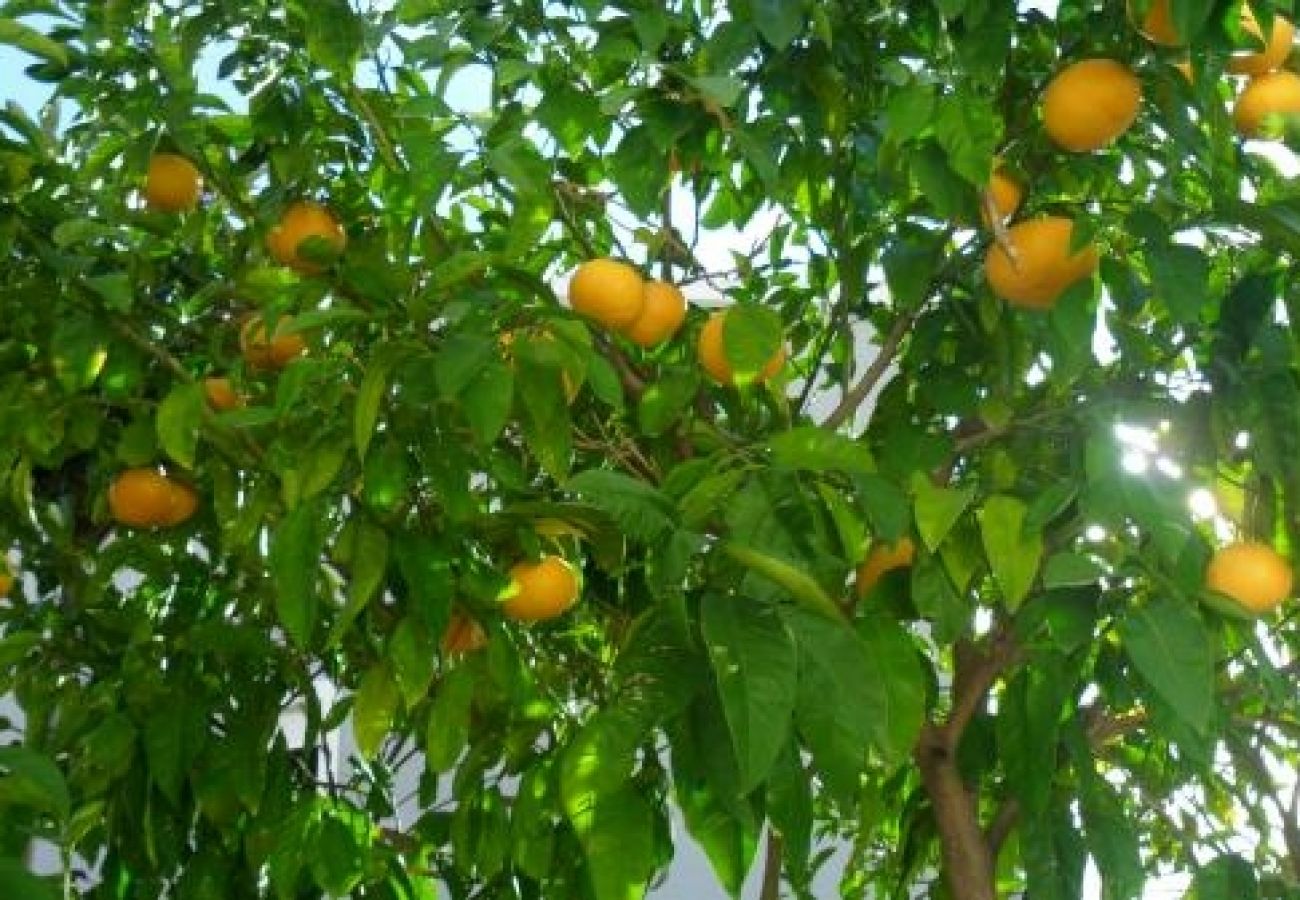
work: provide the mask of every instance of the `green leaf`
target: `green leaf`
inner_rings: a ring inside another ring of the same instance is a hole
[[[641,431],[648,436],[653,437],[667,433],[689,408],[699,389],[699,379],[695,370],[669,369],[663,376],[648,384],[640,399],[637,411]]]
[[[1027,509],[1023,501],[1011,496],[995,495],[986,500],[979,514],[982,539],[994,578],[1000,587],[1006,607],[1013,612],[1020,606],[1032,587],[1039,568],[1043,550],[1042,536],[1038,533],[1027,534],[1024,527]]]
[[[723,546],[723,551],[730,557],[752,571],[777,584],[802,606],[832,621],[843,621],[845,614],[815,579],[802,569],[786,561],[732,541]]]
[[[747,794],[764,780],[786,740],[796,700],[797,649],[787,626],[773,608],[732,597],[706,596],[701,605],[701,625],[739,767],[739,794]]]
[[[353,415],[353,436],[358,458],[364,460],[376,427],[381,406],[388,390],[390,377],[394,368],[401,360],[401,355],[393,352],[378,352],[371,356],[358,390]]]
[[[364,22],[353,10],[347,0],[311,0],[311,4],[299,0],[293,4],[297,9],[304,28],[305,43],[308,54],[315,62],[351,83],[352,73],[363,46],[365,35]]]
[[[269,560],[275,593],[274,604],[279,619],[289,637],[298,645],[304,647],[308,645],[317,620],[319,600],[318,594],[320,561],[326,537],[325,521],[316,503],[302,504],[287,515],[275,530],[272,540]]]
[[[478,335],[459,334],[450,336],[442,343],[434,360],[434,374],[439,391],[445,399],[455,399],[481,374],[486,366],[493,362],[499,362],[496,345],[493,340]]]
[[[563,480],[568,474],[572,460],[573,438],[571,421],[563,384],[563,374],[561,368],[538,364],[522,354],[517,362],[520,377],[517,384],[521,426],[526,443],[545,471],[558,480]]]
[[[911,587],[912,598],[918,612],[933,623],[936,640],[942,643],[950,641],[962,633],[970,620],[970,607],[954,588],[939,558],[934,556],[924,556],[917,559],[912,568]]]
[[[921,134],[932,122],[936,99],[934,86],[926,83],[913,82],[893,92],[886,107],[887,133],[890,139],[896,142],[904,142]]]
[[[753,381],[783,345],[784,329],[779,315],[769,308],[748,303],[735,305],[728,310],[724,320],[723,331],[724,354],[734,373],[737,383],[742,384]]]
[[[96,381],[106,362],[108,342],[102,326],[93,320],[73,316],[59,319],[50,340],[50,349],[55,374],[60,384],[67,393],[75,393],[87,388]]]
[[[687,81],[695,88],[704,99],[723,107],[729,107],[736,103],[744,88],[744,82],[734,76],[726,75],[715,75],[713,76],[702,76],[688,77]]]
[[[145,723],[142,738],[150,775],[164,796],[174,804],[181,803],[181,792],[187,772],[207,737],[206,729],[201,708],[188,704],[174,706],[168,705],[155,710]]]
[[[602,469],[591,469],[572,476],[565,484],[566,489],[585,498],[598,508],[608,513],[628,537],[648,543],[657,540],[676,527],[676,511],[672,502],[659,491],[644,482],[618,472]]]
[[[1122,797],[1094,770],[1095,762],[1085,740],[1075,739],[1076,764],[1080,772],[1080,804],[1086,840],[1103,882],[1103,896],[1118,898],[1139,897],[1143,891],[1145,877],[1140,854],[1138,837],[1126,813]]]
[[[1184,896],[1184,900],[1260,900],[1260,888],[1253,863],[1237,854],[1223,854],[1197,870],[1191,888]]]
[[[61,771],[49,758],[32,750],[19,746],[0,747],[0,806],[15,805],[30,807],[50,813],[62,822],[70,816],[71,800],[67,784]]]
[[[0,44],[6,44],[25,51],[61,68],[66,68],[70,62],[68,49],[62,44],[39,31],[23,23],[10,18],[0,18]]]
[[[468,420],[475,439],[481,447],[491,445],[501,434],[509,420],[513,401],[515,382],[513,371],[501,361],[495,361],[487,364],[465,388],[461,396],[461,408]]]
[[[1120,620],[1119,631],[1125,650],[1140,674],[1172,709],[1197,732],[1206,733],[1214,711],[1214,643],[1195,607],[1179,598],[1162,596],[1132,610]]]
[[[912,227],[901,229],[900,234],[885,250],[882,260],[890,293],[897,307],[914,308],[924,301],[929,294],[942,257],[946,235],[941,232]]]
[[[1210,267],[1208,259],[1203,251],[1195,247],[1177,244],[1167,244],[1146,249],[1146,256],[1156,294],[1166,304],[1174,321],[1184,325],[1199,322],[1209,299]]]
[[[912,515],[911,505],[905,492],[891,481],[878,474],[861,475],[854,480],[860,505],[870,523],[874,536],[883,541],[894,542],[909,532]]]
[[[331,896],[338,897],[349,896],[367,874],[367,860],[370,842],[370,821],[368,816],[344,801],[336,801],[336,805],[322,816],[309,860],[313,880]]]
[[[409,614],[399,622],[388,644],[388,656],[399,687],[404,705],[409,710],[414,708],[425,696],[433,679],[438,650],[438,639],[422,618]]]
[[[840,471],[852,474],[867,474],[874,471],[874,461],[868,447],[863,443],[816,426],[802,426],[779,434],[771,440],[769,447],[775,463],[788,468],[819,472]]]
[[[1095,585],[1098,580],[1106,574],[1106,568],[1097,560],[1090,556],[1077,553],[1064,552],[1054,554],[1047,559],[1043,571],[1043,585],[1049,590],[1064,587]]]
[[[752,16],[757,27],[764,39],[778,51],[786,49],[803,30],[805,15],[802,8],[802,3],[795,0],[754,0]]]
[[[352,546],[351,571],[348,586],[347,601],[333,625],[327,647],[337,646],[358,614],[363,610],[383,584],[389,559],[389,543],[386,531],[369,521],[362,520],[355,522],[354,542]]]
[[[656,812],[642,794],[629,787],[614,793],[600,795],[585,801],[575,801],[573,794],[566,798],[566,810],[584,852],[593,900],[640,900],[646,895],[648,884],[656,869]]]
[[[808,878],[810,852],[814,845],[813,773],[805,770],[798,742],[791,740],[780,755],[769,778],[765,796],[766,810],[772,826],[784,839],[786,867],[794,881]]]
[[[21,860],[0,857],[0,896],[18,898],[25,900],[57,900],[64,895],[57,877],[39,877],[27,871]]]
[[[390,667],[386,662],[373,667],[364,675],[355,695],[352,710],[352,729],[358,751],[365,759],[372,759],[380,748],[384,739],[391,730],[398,708],[400,697],[396,680]]]
[[[934,486],[926,475],[919,473],[913,478],[914,500],[914,513],[917,529],[927,547],[932,551],[936,550],[973,499],[975,492],[973,488],[946,488]]]
[[[169,392],[159,405],[156,416],[156,425],[160,447],[176,462],[188,469],[193,467],[205,405],[203,388],[197,382],[179,384]]]
[[[425,749],[427,764],[432,772],[443,772],[452,768],[468,743],[470,710],[475,688],[475,672],[469,665],[462,665],[452,670],[438,687],[430,713],[426,732]]]

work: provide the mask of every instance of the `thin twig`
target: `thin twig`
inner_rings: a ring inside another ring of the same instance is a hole
[[[851,418],[881,380],[894,360],[901,344],[913,325],[920,311],[920,307],[898,315],[880,347],[877,354],[858,382],[847,391],[840,402],[823,423],[824,426],[833,430],[838,428]]]
[[[765,863],[759,900],[779,900],[780,896],[782,861],[784,842],[783,836],[776,829],[769,828],[767,842]]]

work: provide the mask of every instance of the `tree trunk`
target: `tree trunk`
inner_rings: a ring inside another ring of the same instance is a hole
[[[925,788],[933,806],[942,851],[944,874],[953,900],[997,900],[993,860],[980,825],[974,800],[961,780],[954,749],[949,746],[944,732],[930,728],[923,736],[916,749],[916,758]]]

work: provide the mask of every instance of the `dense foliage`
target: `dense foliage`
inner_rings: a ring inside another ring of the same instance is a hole
[[[17,580],[0,612],[0,692],[14,693],[26,723],[0,736],[0,897],[371,898],[494,897],[623,899],[641,896],[674,857],[673,806],[731,893],[759,866],[766,900],[837,880],[844,896],[930,896],[1078,898],[1089,856],[1113,898],[1138,896],[1150,872],[1192,872],[1196,898],[1300,897],[1300,801],[1278,783],[1300,755],[1295,613],[1248,617],[1202,581],[1215,546],[1245,536],[1289,553],[1300,539],[1300,282],[1300,186],[1233,129],[1229,54],[1252,45],[1235,0],[1172,0],[1172,17],[1188,48],[1153,45],[1132,24],[1152,3],[1063,1],[1051,16],[999,0],[616,0],[604,1],[12,0],[0,4],[0,40],[23,49],[57,98],[33,117],[14,104],[0,112],[0,528]],[[571,313],[553,289],[584,259],[624,258],[712,305],[731,304],[724,346],[738,386],[705,378],[693,343],[708,315],[697,306],[672,341],[647,349]],[[984,254],[1007,233],[979,226],[995,158],[1026,189],[1018,219],[1064,215],[1101,261],[1046,310],[1016,309],[994,296],[983,277]],[[1041,89],[1063,64],[1092,56],[1123,61],[1142,85],[1136,123],[1092,154],[1059,150],[1041,125]],[[581,599],[560,617],[530,625],[502,614],[512,566],[561,555],[581,573]],[[205,183],[200,202],[141,203],[146,170],[159,151],[190,159]],[[325,206],[347,232],[282,252],[281,214],[304,199]],[[166,469],[149,507],[125,525],[113,479],[139,467]],[[855,589],[853,573],[871,546],[909,537],[915,557]],[[60,849],[64,877],[31,876],[21,859],[34,836]],[[286,325],[306,346],[274,359],[267,336]],[[491,81],[486,111],[466,111],[462,93],[478,78]],[[730,241],[731,264],[711,272],[696,259]],[[1194,487],[1217,497],[1219,516],[1191,514]],[[783,344],[789,360],[774,378],[753,378]],[[400,796],[398,772],[421,772],[418,798]],[[98,888],[72,871],[74,858],[96,863]],[[205,377],[230,379],[222,401],[209,400]],[[1291,4],[1253,2],[1260,22]]]

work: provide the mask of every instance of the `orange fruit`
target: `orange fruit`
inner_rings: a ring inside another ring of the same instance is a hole
[[[144,192],[146,203],[150,209],[168,213],[192,210],[198,205],[202,187],[202,178],[196,167],[185,157],[177,154],[160,152],[152,154],[148,164]]]
[[[1277,138],[1282,136],[1286,118],[1300,114],[1300,76],[1285,70],[1252,77],[1239,97],[1233,110],[1234,122],[1239,133],[1245,137],[1258,138]]]
[[[254,315],[246,321],[240,332],[241,351],[247,363],[256,369],[278,369],[305,352],[306,344],[301,334],[293,331],[291,318],[283,315],[276,320],[274,335],[268,340],[265,325],[260,316]]]
[[[671,338],[683,324],[687,310],[687,302],[681,291],[674,285],[663,281],[654,280],[645,282],[643,293],[643,308],[637,319],[623,329],[623,334],[634,343],[644,348],[651,348]]]
[[[4,598],[8,596],[12,589],[15,582],[15,579],[12,573],[6,569],[0,569],[0,598]]]
[[[910,537],[905,536],[892,543],[880,542],[874,543],[866,558],[858,567],[856,573],[856,590],[859,597],[866,596],[887,572],[912,566],[915,556],[915,545]]]
[[[1290,564],[1269,545],[1257,542],[1239,542],[1220,549],[1213,556],[1205,573],[1205,584],[1208,589],[1228,596],[1258,616],[1270,612],[1291,595],[1293,586],[1293,572]]]
[[[1264,48],[1260,51],[1235,54],[1226,63],[1226,70],[1235,74],[1257,76],[1271,72],[1281,67],[1291,52],[1295,31],[1294,25],[1281,15],[1274,15],[1270,35]],[[1249,6],[1242,5],[1241,28],[1258,41],[1263,39],[1261,28]]]
[[[441,648],[444,655],[451,656],[461,655],[481,649],[487,644],[487,635],[481,625],[471,617],[458,611],[453,612],[441,641]]]
[[[326,267],[322,264],[299,253],[303,244],[311,238],[321,238],[329,244],[335,255],[343,254],[347,244],[347,235],[339,222],[326,207],[311,201],[298,201],[286,208],[276,226],[267,234],[266,241],[268,249],[276,261],[303,274],[317,274]]]
[[[991,197],[1000,221],[1005,221],[1013,215],[1019,207],[1023,197],[1023,186],[1003,169],[999,168],[994,171],[986,188]],[[981,196],[981,217],[985,224],[989,222],[984,200]]]
[[[508,618],[522,622],[534,622],[548,620],[560,616],[576,602],[579,592],[579,582],[575,570],[564,558],[548,554],[537,562],[525,561],[515,564],[510,571],[510,585],[504,596],[502,611]]]
[[[1046,217],[1018,223],[1007,230],[1007,243],[1016,251],[1016,259],[1012,259],[1000,244],[994,243],[985,259],[986,278],[994,293],[1012,305],[1033,309],[1050,309],[1062,293],[1077,281],[1090,277],[1097,267],[1099,260],[1096,248],[1091,244],[1071,253],[1073,221],[1060,217]]]
[[[1173,20],[1170,0],[1153,0],[1148,6],[1146,13],[1138,27],[1145,38],[1159,45],[1172,47],[1180,46],[1185,42],[1175,27]],[[1133,1],[1129,0],[1128,7],[1131,18],[1135,13]]]
[[[120,524],[140,528],[177,525],[189,518],[197,507],[197,494],[188,486],[174,482],[165,475],[152,468],[132,468],[119,473],[111,483],[108,493],[108,501],[111,515]]]
[[[723,310],[712,314],[700,332],[697,345],[697,357],[701,366],[712,379],[721,384],[734,384],[734,372],[725,352],[724,339],[724,325],[727,313]],[[775,352],[758,374],[756,381],[762,382],[776,375],[784,365],[786,357],[785,350],[783,346]]]
[[[1132,125],[1138,114],[1141,98],[1141,87],[1137,78],[1129,68],[1112,59],[1098,58],[1084,60],[1068,66],[1052,78],[1043,94],[1043,115],[1045,128],[1054,142],[1064,149],[1077,152],[1087,152],[1100,149],[1112,143]]]
[[[596,259],[581,264],[572,277],[568,291],[570,306],[578,314],[610,329],[621,329],[631,326],[641,314],[644,304],[644,280],[638,270],[629,264],[614,259]]]
[[[198,504],[198,496],[193,487],[187,484],[168,479],[170,491],[168,509],[166,515],[158,524],[169,527],[182,524],[195,514]]]
[[[209,377],[204,379],[203,386],[206,399],[210,407],[217,411],[228,411],[244,406],[244,400],[235,390],[229,378],[223,377]]]

